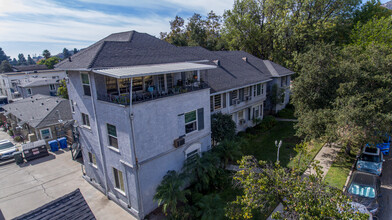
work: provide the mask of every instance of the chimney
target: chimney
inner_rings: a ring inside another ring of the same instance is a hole
[[[68,58],[69,62],[72,62],[71,56],[69,57]]]
[[[248,58],[246,57],[241,58],[246,62],[248,62]]]
[[[213,60],[214,63],[218,66],[220,66],[220,60]]]

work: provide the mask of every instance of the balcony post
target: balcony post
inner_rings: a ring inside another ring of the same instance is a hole
[[[132,103],[133,95],[132,86],[133,82],[133,78],[131,78],[129,88],[129,92],[130,102],[130,106]]]

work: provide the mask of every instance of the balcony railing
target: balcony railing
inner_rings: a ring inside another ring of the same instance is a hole
[[[135,104],[143,102],[176,95],[186,93],[203,89],[208,88],[207,84],[203,82],[199,83],[194,83],[190,85],[182,86],[178,86],[171,88],[166,92],[162,90],[157,90],[154,88],[149,91],[134,91],[132,94],[132,103]],[[115,94],[98,94],[97,96],[98,100],[119,104],[124,105],[130,105],[130,97],[129,93],[121,94],[120,95],[113,93]]]

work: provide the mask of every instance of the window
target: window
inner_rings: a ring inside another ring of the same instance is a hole
[[[49,87],[50,87],[50,91],[55,91],[56,89],[54,84],[50,84]]]
[[[107,129],[109,144],[109,146],[114,147],[118,149],[118,142],[117,137],[116,126],[109,124],[107,124]]]
[[[212,111],[218,110],[222,108],[222,98],[220,93],[219,95],[215,95],[210,98],[211,110]]]
[[[47,128],[40,130],[42,140],[43,139],[51,139],[52,137],[51,131],[50,128]]]
[[[90,127],[90,125],[89,116],[87,114],[81,113],[82,117],[82,121],[83,125]]]
[[[84,93],[84,95],[89,96],[91,96],[90,83],[89,79],[89,75],[85,73],[82,73],[81,76],[82,80],[82,84]]]
[[[185,128],[186,134],[190,133],[196,130],[197,130],[197,117],[196,110],[186,113],[185,114]]]
[[[27,88],[27,95],[32,95],[32,89],[31,88]]]
[[[115,168],[113,168],[114,177],[115,181],[115,187],[116,189],[121,191],[124,192],[124,186],[123,177],[123,173],[119,170],[118,170]]]
[[[94,154],[90,152],[88,152],[89,160],[90,163],[95,167],[97,167],[96,158],[95,154]]]
[[[243,88],[239,90],[239,98],[242,102],[244,99],[244,93],[245,89]]]
[[[256,89],[257,87],[257,96],[261,95],[261,84],[257,84]]]
[[[238,112],[238,120],[244,119],[244,110],[242,110]]]
[[[230,101],[230,105],[236,104],[232,101],[236,99],[237,99],[238,95],[237,92],[239,91],[237,90],[233,91],[230,93],[231,98]]]
[[[189,160],[191,161],[195,159],[198,154],[200,156],[201,145],[200,143],[196,143],[194,144],[193,144],[185,150],[185,160],[186,158],[189,162]]]
[[[70,100],[71,108],[73,114],[75,112],[74,101],[72,100]]]
[[[262,84],[261,87],[261,94],[264,94],[264,84]]]

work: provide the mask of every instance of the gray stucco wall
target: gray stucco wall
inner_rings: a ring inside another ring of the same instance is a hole
[[[51,91],[49,85],[47,85],[32,87],[18,87],[18,91],[20,92],[22,97],[25,98],[26,98],[33,95],[39,94],[46,95],[50,96],[50,92],[54,92],[56,93],[59,86],[58,84],[54,84],[55,86],[55,90]],[[32,90],[32,94],[30,95],[27,94],[27,89],[30,88]]]
[[[96,100],[95,78],[94,74],[90,73],[90,80],[92,97],[83,95],[80,73],[71,71],[67,73],[69,77],[68,90],[70,100],[76,103],[73,117],[81,126],[82,122],[81,113],[89,114],[90,127],[80,126],[80,139],[82,147],[86,173],[88,177],[105,189],[105,173],[107,174],[109,195],[112,199],[133,213],[141,212],[142,217],[157,207],[156,203],[152,200],[155,190],[168,170],[179,170],[182,166],[185,159],[184,150],[192,144],[201,143],[201,151],[207,150],[210,146],[210,122],[209,89],[191,92],[140,103],[132,106],[125,106]],[[179,123],[179,115],[200,108],[204,108],[204,129],[185,135],[185,145],[175,149],[172,142],[179,137],[185,125]],[[139,177],[141,200],[138,196],[136,169],[132,151],[133,145],[130,114],[133,114],[136,154],[139,165]],[[107,122],[116,127],[119,149],[114,149],[108,146]],[[124,194],[114,188],[113,167],[123,172],[125,188]],[[95,153],[97,161],[96,168],[89,163],[88,152]],[[139,201],[143,202],[143,210],[139,206]],[[97,77],[97,82],[101,82],[101,77]]]

